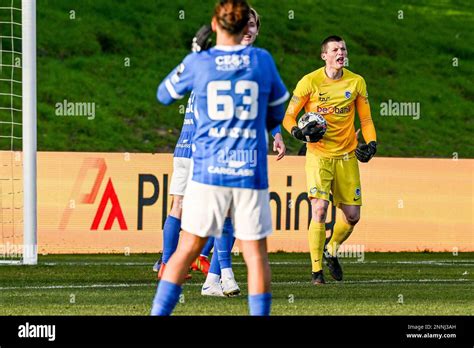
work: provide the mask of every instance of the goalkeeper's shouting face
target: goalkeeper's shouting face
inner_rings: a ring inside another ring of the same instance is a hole
[[[241,42],[242,45],[252,45],[256,39],[258,35],[260,27],[260,21],[259,16],[255,9],[251,8],[250,10],[250,14],[246,32],[245,33]]]
[[[327,68],[332,69],[339,70],[343,68],[345,60],[347,56],[347,50],[345,42],[341,38],[337,37],[330,37],[324,41],[321,47],[321,57],[325,62]]]

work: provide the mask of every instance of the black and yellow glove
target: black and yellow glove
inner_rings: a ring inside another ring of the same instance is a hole
[[[355,154],[357,158],[360,162],[367,162],[376,154],[377,148],[377,144],[374,140],[368,143],[370,144],[364,144],[358,147],[356,150]]]
[[[319,124],[315,121],[310,122],[301,129],[295,125],[291,131],[292,136],[299,140],[304,142],[313,143],[317,142],[322,139],[322,138],[325,133],[325,129],[319,126]]]

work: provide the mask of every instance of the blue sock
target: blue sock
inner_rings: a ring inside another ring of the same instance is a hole
[[[214,250],[210,265],[209,273],[218,274],[216,275],[221,275],[221,271],[220,262],[218,254],[218,246],[217,248],[218,242],[218,238],[215,238],[214,245]]]
[[[151,314],[153,316],[169,316],[174,309],[179,299],[182,289],[182,287],[176,284],[163,280],[159,284],[153,303]]]
[[[209,237],[208,240],[202,250],[200,254],[200,255],[204,256],[209,257],[209,255],[214,245],[214,237]]]
[[[217,253],[218,258],[220,266],[220,269],[231,268],[232,264],[231,252],[235,241],[234,234],[233,226],[230,218],[226,218],[224,225],[223,232],[221,238],[216,239],[216,245],[213,252]]]
[[[271,293],[261,293],[263,294],[250,295],[248,296],[249,304],[250,315],[255,316],[269,316],[270,312],[272,297]]]
[[[174,217],[168,214],[163,230],[163,250],[162,261],[166,264],[171,256],[176,250],[178,244],[180,231],[181,227],[181,220]]]

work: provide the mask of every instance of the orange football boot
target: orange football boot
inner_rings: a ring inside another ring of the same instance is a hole
[[[202,272],[206,277],[208,273],[210,268],[210,263],[207,257],[201,255],[192,263],[191,268],[191,269],[196,271],[198,270]]]

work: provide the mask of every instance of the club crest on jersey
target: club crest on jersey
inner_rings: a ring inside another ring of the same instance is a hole
[[[360,188],[356,188],[355,191],[355,196],[356,198],[361,196],[361,190]]]
[[[351,95],[352,95],[350,91],[345,91],[345,97],[346,99],[350,99]]]
[[[227,55],[223,55],[215,57],[216,69],[220,71],[229,71],[240,70],[246,68],[250,65],[250,59],[249,55],[233,54],[229,54]]]

